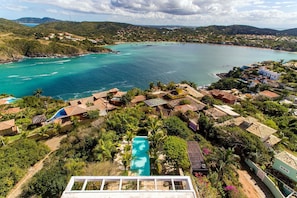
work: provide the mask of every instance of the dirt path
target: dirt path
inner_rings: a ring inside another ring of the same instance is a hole
[[[238,170],[239,177],[239,181],[242,185],[243,191],[247,197],[252,198],[265,198],[265,195],[256,183],[251,177],[247,171],[243,170]]]
[[[45,141],[45,144],[50,148],[51,152],[46,155],[43,159],[38,162],[33,166],[30,168],[29,169],[25,176],[20,180],[8,194],[7,198],[15,198],[20,196],[22,192],[22,188],[26,182],[30,180],[37,172],[41,170],[43,166],[43,162],[55,151],[59,148],[60,144],[60,141],[67,135],[62,135],[64,136],[55,137]]]

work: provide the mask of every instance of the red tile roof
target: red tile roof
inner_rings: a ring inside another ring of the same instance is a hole
[[[0,130],[5,130],[15,127],[15,120],[13,119],[9,120],[0,122]]]
[[[269,98],[275,99],[273,98],[279,98],[277,97],[281,96],[271,91],[267,90],[261,92],[258,94]]]
[[[147,98],[143,95],[137,95],[139,96],[135,96],[131,101],[131,103],[135,104],[141,102],[145,101],[146,99]]]

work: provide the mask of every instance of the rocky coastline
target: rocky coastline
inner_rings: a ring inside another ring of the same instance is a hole
[[[4,64],[21,61],[26,58],[68,58],[81,56],[89,54],[97,54],[114,53],[118,53],[108,48],[102,48],[100,51],[96,52],[91,52],[89,51],[80,53],[72,54],[35,54],[28,56],[21,55],[19,54],[14,54],[10,56],[4,55],[0,55],[0,64]]]

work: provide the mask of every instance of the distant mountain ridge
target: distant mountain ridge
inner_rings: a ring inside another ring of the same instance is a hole
[[[58,22],[62,20],[58,20],[53,18],[45,17],[41,18],[29,17],[24,17],[22,18],[16,19],[15,22],[22,23],[34,23],[39,24],[53,22]]]
[[[278,30],[266,28],[259,28],[251,26],[243,25],[238,25],[222,26],[218,26],[214,25],[212,26],[202,27],[198,27],[198,29],[206,29],[210,31],[214,31],[218,33],[232,35],[241,34],[245,34],[264,35],[270,35],[289,36],[297,36],[297,28],[290,29],[284,30]]]
[[[266,35],[287,36],[297,36],[297,28],[295,28],[284,30],[278,30],[267,28],[261,28],[245,25],[233,25],[225,26],[213,25],[209,26],[191,27],[182,26],[174,25],[158,25],[154,26],[148,25],[132,25],[134,26],[145,27],[155,29],[193,29],[202,31],[206,31],[213,32],[219,34],[233,35],[240,34]],[[56,22],[64,22],[64,25],[72,23],[72,25],[78,26],[82,25],[82,27],[84,23],[97,23],[98,25],[103,24],[108,24],[109,27],[111,24],[115,24],[112,26],[117,26],[121,24],[120,26],[127,25],[125,26],[131,25],[131,24],[112,22],[80,22],[62,21],[57,19],[46,17],[41,18],[29,17],[25,17],[14,20],[14,21],[20,23],[33,23],[40,24]],[[63,24],[57,25],[59,24],[55,25],[60,26]]]

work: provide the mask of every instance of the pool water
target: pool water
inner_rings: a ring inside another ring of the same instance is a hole
[[[10,104],[17,100],[18,100],[18,98],[12,97],[6,97],[8,98],[3,98],[0,100],[4,101],[5,104]]]
[[[150,168],[149,149],[149,144],[148,140],[146,136],[137,136],[133,139],[132,144],[132,160],[130,165],[130,169],[133,173],[134,172],[140,176],[149,176],[150,174]]]
[[[53,117],[52,117],[47,121],[50,122],[51,122],[58,118],[61,118],[67,116],[66,112],[65,111],[63,107],[62,109],[58,110]]]

